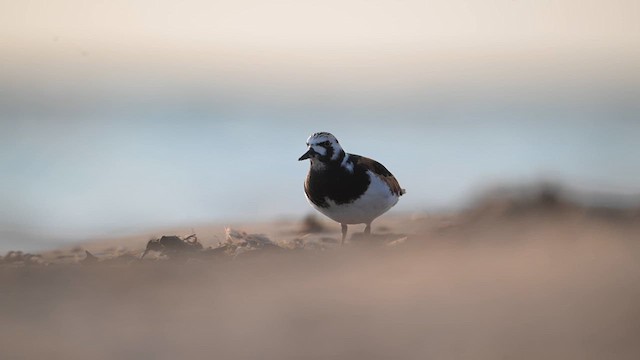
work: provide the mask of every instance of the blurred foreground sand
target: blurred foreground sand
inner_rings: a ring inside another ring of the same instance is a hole
[[[138,256],[145,242],[139,238],[128,250],[104,243],[87,245],[101,261],[81,264],[72,259],[83,259],[85,253],[74,250],[69,257],[45,253],[49,265],[22,265],[5,261],[0,267],[0,358],[5,359],[329,359],[640,359],[640,217],[637,211],[597,210],[542,200],[523,204],[495,201],[454,216],[384,216],[373,232],[406,234],[363,239],[360,235],[342,248],[325,239],[337,236],[338,225],[326,223],[335,232],[314,234],[299,240],[296,249],[248,252],[240,256],[182,257],[170,261],[154,255],[143,262],[124,256],[122,261],[104,260],[129,252]],[[297,235],[271,229],[270,238],[285,245]],[[205,246],[214,245],[217,239],[199,234]],[[273,223],[271,228],[295,227],[285,223]]]

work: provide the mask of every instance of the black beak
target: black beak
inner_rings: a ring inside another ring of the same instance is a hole
[[[311,148],[309,148],[309,150],[301,156],[298,160],[299,161],[305,160],[310,158],[316,152]]]

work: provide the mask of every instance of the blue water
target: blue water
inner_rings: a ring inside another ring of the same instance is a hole
[[[494,184],[527,182],[551,179],[580,188],[640,194],[640,122],[637,103],[616,100],[565,102],[551,99],[528,101],[505,99],[379,104],[323,101],[267,103],[252,100],[216,101],[157,100],[148,102],[98,101],[99,105],[68,109],[6,107],[0,116],[0,200],[0,252],[12,249],[36,250],[62,242],[143,232],[156,227],[249,219],[263,220],[300,217],[312,211],[303,195],[302,184],[309,164],[295,161],[305,150],[306,137],[317,130],[334,132],[347,151],[372,157],[389,167],[408,193],[392,211],[432,211],[461,208],[477,192]]]

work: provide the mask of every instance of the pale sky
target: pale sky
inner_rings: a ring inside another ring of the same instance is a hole
[[[380,0],[270,1],[248,0],[210,1],[133,1],[129,0],[97,1],[66,0],[18,1],[4,1],[0,2],[0,41],[4,50],[0,62],[11,64],[29,62],[71,62],[80,55],[93,57],[91,61],[143,66],[152,58],[157,62],[227,66],[240,62],[255,63],[274,62],[281,67],[300,60],[326,65],[332,61],[342,65],[349,60],[359,62],[375,54],[377,62],[391,61],[396,53],[402,59],[408,54],[420,54],[444,51],[464,51],[475,54],[509,49],[513,51],[554,51],[562,48],[631,54],[637,55],[640,42],[640,2],[633,0],[495,0],[473,1],[447,0],[417,1]]]
[[[3,36],[11,45],[36,46],[48,43],[52,37],[81,42],[91,41],[116,47],[153,46],[149,44],[184,47],[205,45],[265,47],[289,50],[298,49],[337,48],[347,50],[351,48],[413,46],[478,46],[479,42],[496,46],[525,42],[544,44],[565,44],[570,42],[588,46],[607,45],[622,46],[637,42],[640,38],[640,4],[633,0],[548,0],[524,1],[502,0],[466,1],[455,0],[407,1],[376,1],[336,0],[314,1],[270,1],[248,0],[218,1],[130,1],[29,0],[25,1],[4,1],[0,6],[0,22]]]

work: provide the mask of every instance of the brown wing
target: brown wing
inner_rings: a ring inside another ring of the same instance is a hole
[[[402,189],[400,185],[397,180],[390,171],[386,169],[383,165],[372,159],[365,157],[357,155],[350,155],[350,157],[354,163],[355,166],[361,166],[371,171],[386,183],[387,183],[392,193],[398,196],[400,196],[406,193],[405,189]]]

